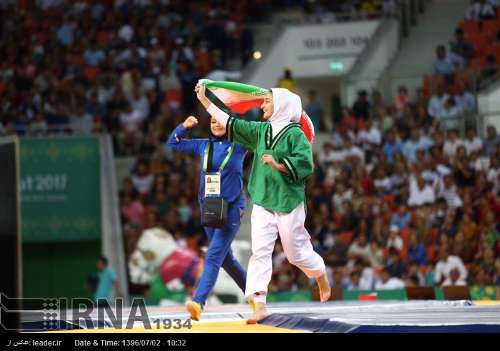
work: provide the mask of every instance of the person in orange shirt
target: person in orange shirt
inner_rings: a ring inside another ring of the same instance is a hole
[[[409,103],[408,89],[404,86],[400,86],[398,90],[398,94],[394,98],[394,106],[398,114],[402,114],[405,110]]]

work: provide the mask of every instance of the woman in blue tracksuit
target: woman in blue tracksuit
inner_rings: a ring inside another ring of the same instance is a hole
[[[205,197],[205,174],[220,171],[221,180],[220,189],[220,195],[228,202],[228,212],[226,225],[222,228],[203,227],[209,240],[208,250],[206,256],[204,270],[197,287],[193,299],[185,305],[193,320],[199,320],[204,304],[215,284],[221,265],[244,293],[246,280],[246,271],[232,254],[231,244],[239,229],[241,215],[245,207],[246,200],[243,189],[243,164],[246,151],[242,146],[229,142],[225,137],[226,129],[212,118],[210,126],[212,137],[208,139],[185,139],[186,131],[196,126],[198,122],[195,117],[189,116],[183,123],[176,127],[169,137],[167,145],[176,151],[181,151],[199,155],[201,159],[200,186],[198,198],[201,207]],[[212,145],[212,162],[205,162],[206,152],[210,140]]]

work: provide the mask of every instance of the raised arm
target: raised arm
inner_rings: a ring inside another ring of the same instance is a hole
[[[189,116],[183,123],[176,127],[170,135],[167,141],[166,145],[176,151],[180,151],[195,154],[200,154],[200,151],[203,147],[206,141],[198,139],[184,139],[188,129],[194,128],[198,124],[198,120],[193,116]]]
[[[206,88],[203,84],[199,83],[195,86],[195,90],[197,97],[200,102],[211,116],[215,118],[219,123],[225,127],[227,126],[227,123],[230,116],[226,113],[213,104],[206,96]]]
[[[205,86],[199,82],[196,86],[195,90],[198,99],[202,104],[210,115],[226,128],[226,135],[229,140],[240,144],[246,148],[252,150],[254,150],[257,146],[259,135],[261,130],[262,122],[252,122],[240,120],[230,116],[210,101],[205,94]]]

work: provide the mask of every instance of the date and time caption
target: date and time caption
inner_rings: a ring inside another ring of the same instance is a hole
[[[77,336],[72,342],[72,346],[77,347],[166,347],[170,347],[181,348],[189,346],[186,338],[179,337],[143,339],[137,338],[109,339],[105,337],[100,338],[96,335],[95,339],[90,340],[86,337],[78,338]],[[20,346],[37,347],[63,347],[68,345],[66,341],[54,339],[48,340],[43,340],[32,338],[26,336],[16,340],[10,339],[4,344],[7,348]],[[151,330],[163,330],[168,333],[168,331],[179,331],[180,329],[189,330],[193,327],[191,319],[184,320],[178,319],[153,319],[151,325]],[[44,334],[38,334],[39,337]],[[107,333],[107,330],[102,331]]]

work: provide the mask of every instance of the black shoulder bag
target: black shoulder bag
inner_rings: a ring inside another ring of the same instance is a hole
[[[209,141],[205,150],[203,168],[205,175],[205,193],[201,210],[201,224],[206,227],[221,228],[225,226],[227,222],[228,208],[227,201],[223,199],[221,193],[217,194],[207,194],[207,182],[212,176],[219,177],[220,187],[222,183],[221,178],[222,171],[227,164],[232,154],[234,148],[234,144],[231,145],[227,154],[217,172],[213,174],[207,171],[211,169],[213,152],[212,140]]]

